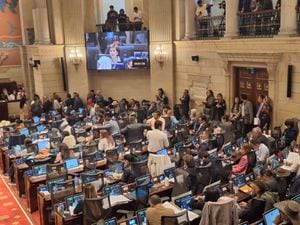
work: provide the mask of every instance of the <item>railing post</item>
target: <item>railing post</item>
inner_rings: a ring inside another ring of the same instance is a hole
[[[230,38],[237,37],[238,35],[238,21],[239,19],[237,13],[238,15],[238,10],[239,0],[229,0],[231,1],[226,1],[226,26],[224,38]]]
[[[297,34],[297,13],[296,8],[297,4],[297,0],[283,0],[285,1],[281,1],[281,22],[280,31],[278,36],[289,36]]]

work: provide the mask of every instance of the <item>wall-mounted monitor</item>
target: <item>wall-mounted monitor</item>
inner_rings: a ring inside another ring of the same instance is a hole
[[[122,70],[145,69],[149,69],[149,35],[148,31],[126,31],[124,32],[111,32],[85,33],[86,50],[87,60],[87,69],[90,70],[106,71],[111,70]]]

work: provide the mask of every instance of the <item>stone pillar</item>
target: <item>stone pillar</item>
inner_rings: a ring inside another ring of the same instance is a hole
[[[297,34],[297,23],[296,19],[297,17],[297,13],[295,8],[297,5],[297,0],[287,0],[289,1],[284,0],[286,1],[281,1],[281,22],[279,36],[289,36]]]
[[[226,1],[226,19],[226,28],[224,38],[230,38],[238,36],[238,17],[237,12],[238,14],[238,8],[239,0],[229,0],[231,1]]]
[[[182,40],[185,34],[185,15],[184,17],[185,9],[184,4],[185,4],[184,0],[175,0],[174,3],[174,11],[175,33],[175,40]]]
[[[32,10],[33,14],[33,18],[35,37],[35,44],[50,44],[50,36],[49,27],[48,14],[46,0],[35,0],[34,3],[34,9]]]
[[[185,40],[189,40],[195,38],[196,32],[195,21],[194,17],[195,13],[195,1],[193,0],[185,0],[185,34],[184,38]]]

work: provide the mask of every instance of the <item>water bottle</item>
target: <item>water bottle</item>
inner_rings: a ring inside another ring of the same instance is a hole
[[[230,194],[234,194],[234,185],[232,180],[230,180],[229,183],[229,190]]]

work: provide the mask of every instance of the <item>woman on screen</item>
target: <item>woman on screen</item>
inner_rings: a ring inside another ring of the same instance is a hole
[[[107,55],[101,55],[97,62],[97,69],[100,70],[106,70],[117,69],[117,64],[122,62],[119,56],[120,51],[118,46],[113,44],[109,46],[107,50]]]

